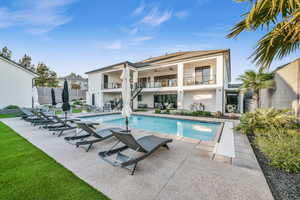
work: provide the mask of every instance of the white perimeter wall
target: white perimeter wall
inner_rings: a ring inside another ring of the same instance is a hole
[[[154,107],[154,94],[152,93],[142,93],[142,101],[137,102],[140,104],[147,104],[147,106],[151,108]]]
[[[32,106],[32,81],[34,77],[34,75],[27,72],[26,70],[19,68],[0,58],[0,108],[3,108],[9,105],[16,105],[20,107],[26,107],[31,108]]]

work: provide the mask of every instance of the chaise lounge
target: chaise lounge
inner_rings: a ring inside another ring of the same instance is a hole
[[[113,135],[111,131],[125,131],[124,129],[118,128],[110,128],[95,130],[96,129],[92,126],[95,124],[91,124],[87,122],[76,122],[78,128],[86,132],[88,134],[75,136],[69,137],[65,137],[64,139],[69,142],[75,141],[76,148],[82,145],[89,145],[85,152],[87,152],[89,151],[93,144],[100,142],[104,140],[112,137]]]
[[[142,137],[136,140],[130,133],[111,130],[114,136],[119,140],[110,150],[99,152],[99,156],[105,161],[114,166],[117,166],[131,170],[131,175],[133,175],[137,166],[138,162],[142,161],[156,151],[160,147],[165,147],[169,150],[168,143],[172,142],[172,139],[162,138],[152,135]],[[126,155],[120,152],[130,149],[134,151],[143,153],[144,154],[136,157]],[[120,142],[126,145],[121,147],[115,148]],[[115,155],[115,159],[113,160],[108,157]]]

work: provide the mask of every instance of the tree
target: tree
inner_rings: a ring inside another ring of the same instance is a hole
[[[275,84],[273,79],[274,77],[273,73],[268,73],[263,71],[265,70],[261,69],[257,72],[250,70],[246,71],[244,74],[239,76],[238,80],[242,81],[242,84],[240,88],[243,91],[252,91],[253,93],[253,98],[258,108],[260,107],[260,97],[259,93],[261,89],[264,89],[273,88]]]
[[[1,50],[0,55],[9,59],[11,58],[12,52],[5,46],[6,47],[2,48],[2,52]]]
[[[51,70],[49,74],[47,86],[50,87],[58,87],[58,81],[59,83],[56,72],[52,71]]]
[[[35,80],[35,84],[36,86],[47,87],[56,87],[58,86],[58,82],[57,75],[54,71],[50,71],[48,67],[43,63],[40,63],[37,65],[36,72],[38,75],[38,76]]]
[[[243,15],[243,19],[231,29],[231,33],[226,36],[230,38],[237,37],[242,31],[255,31],[259,28],[268,31],[257,43],[254,53],[251,55],[252,61],[262,68],[268,68],[274,59],[280,59],[299,49],[300,45],[300,0],[235,0],[238,2],[249,2],[252,6],[251,10]]]
[[[26,68],[30,70],[35,71],[34,65],[31,64],[32,59],[30,58],[32,57],[28,56],[25,54],[19,61],[20,65],[21,65]]]
[[[36,68],[36,72],[38,75],[38,76],[35,80],[35,85],[38,86],[45,87],[47,84],[47,80],[49,76],[49,68],[43,63],[39,63]]]

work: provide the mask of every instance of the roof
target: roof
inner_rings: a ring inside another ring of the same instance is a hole
[[[204,56],[221,53],[228,52],[229,52],[229,49],[221,49],[217,50],[203,50],[193,51],[177,52],[156,57],[150,58],[136,63],[164,63],[181,60],[184,59],[196,57]]]
[[[85,73],[87,74],[104,70],[116,66],[123,64],[128,64],[136,68],[147,67],[154,65],[163,64],[169,64],[173,62],[177,62],[186,59],[194,58],[198,57],[211,55],[216,54],[229,52],[231,50],[227,49],[220,49],[216,50],[207,50],[191,51],[177,52],[164,55],[150,58],[137,62],[133,63],[126,61],[108,66],[100,68]]]
[[[64,79],[71,80],[83,81],[87,81],[87,79],[82,77],[83,76],[77,75],[74,73],[72,73],[68,75],[63,77],[59,77],[60,80]]]
[[[0,58],[1,58],[6,61],[12,64],[17,67],[22,69],[27,72],[35,76],[37,76],[39,75],[35,72],[27,68],[26,68],[20,64],[8,58],[1,55],[0,54]]]
[[[290,64],[299,60],[300,62],[300,58],[297,58],[291,62],[284,64],[276,68],[274,71],[275,72],[289,65]]]

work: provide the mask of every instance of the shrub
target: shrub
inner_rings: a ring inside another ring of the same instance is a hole
[[[300,173],[300,134],[296,132],[291,131],[284,129],[279,129],[281,130],[276,130],[277,134],[271,137],[263,135],[259,135],[255,137],[255,144],[258,148],[266,157],[269,161],[271,166],[283,169],[285,171],[291,173]]]
[[[15,105],[8,105],[8,106],[4,108],[6,109],[18,109],[19,107]]]
[[[255,112],[251,112],[243,114],[243,115],[240,119],[240,124],[234,129],[236,130],[246,134],[252,133],[257,134],[269,134],[275,131],[272,130],[283,129],[296,129],[300,127],[296,123],[300,120],[295,116],[289,113],[289,110],[279,110],[272,108],[269,109],[256,109]]]
[[[156,114],[160,114],[161,112],[161,110],[160,109],[156,109],[155,112]]]

